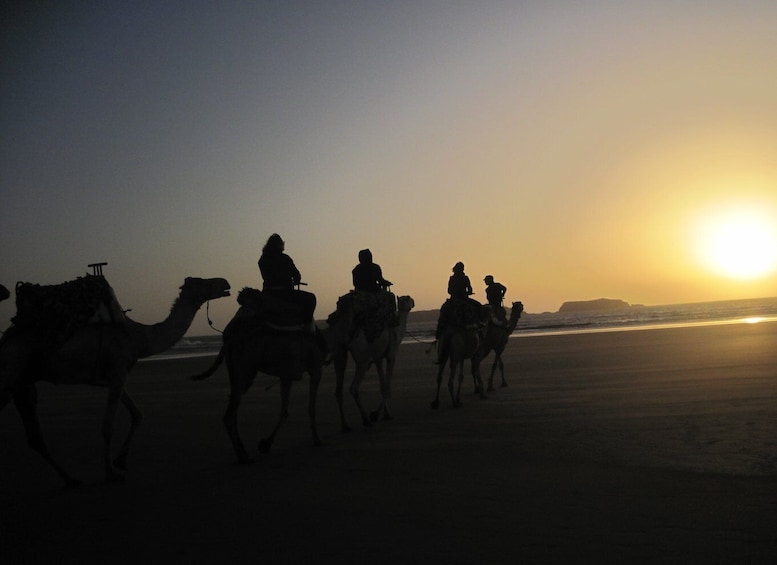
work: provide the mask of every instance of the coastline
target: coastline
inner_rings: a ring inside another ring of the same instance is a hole
[[[345,410],[354,431],[342,435],[339,428],[332,367],[326,368],[318,398],[319,429],[326,446],[311,448],[307,417],[307,379],[293,386],[289,419],[271,452],[249,467],[237,466],[221,422],[229,390],[224,366],[210,379],[196,384],[185,377],[208,367],[209,358],[159,359],[137,365],[127,387],[146,417],[132,450],[128,482],[120,485],[102,485],[99,426],[106,393],[83,387],[39,387],[42,428],[55,458],[86,481],[81,490],[63,490],[55,475],[25,443],[19,417],[11,405],[0,413],[1,501],[8,562],[44,562],[63,554],[89,562],[177,559],[193,563],[229,561],[374,563],[569,562],[771,562],[777,549],[777,322],[764,322],[618,332],[531,336],[510,340],[504,358],[508,388],[499,388],[482,401],[475,398],[468,370],[463,385],[464,407],[452,409],[444,381],[439,410],[428,408],[436,387],[436,369],[426,343],[402,344],[393,385],[393,421],[362,429],[353,400],[346,393]],[[240,413],[241,433],[251,452],[276,421],[280,402],[275,380],[261,374],[245,397]],[[377,401],[377,378],[372,370],[362,386],[362,399],[371,410]],[[119,417],[119,436],[126,430],[126,418]],[[491,357],[481,369],[488,379]]]

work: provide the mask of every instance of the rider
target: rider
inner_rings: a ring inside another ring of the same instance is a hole
[[[392,326],[397,324],[395,297],[391,292],[384,292],[393,284],[383,277],[381,267],[373,261],[373,257],[370,249],[363,249],[358,252],[359,263],[352,269],[352,275],[354,290],[361,294],[362,298],[370,297],[364,302],[367,322],[380,325],[382,320],[387,322]]]
[[[270,236],[263,248],[258,264],[263,280],[263,291],[269,295],[297,304],[303,309],[303,322],[307,324],[313,324],[313,316],[316,305],[316,296],[312,293],[293,288],[301,284],[301,275],[290,256],[284,253],[285,249],[285,243],[279,234],[275,233]]]
[[[355,290],[369,292],[378,292],[391,286],[391,282],[383,278],[381,266],[373,262],[373,257],[370,249],[363,249],[358,252],[359,264],[354,267],[352,271],[353,285]]]
[[[468,326],[478,322],[481,304],[470,297],[473,293],[469,277],[464,272],[465,265],[459,261],[452,268],[453,274],[449,277],[448,290],[450,297],[441,307],[435,336],[438,340],[443,332],[444,327],[461,323]]]
[[[483,279],[487,286],[486,287],[486,295],[494,320],[503,325],[507,323],[505,310],[502,304],[507,288],[500,283],[495,281],[493,275],[488,275]]]

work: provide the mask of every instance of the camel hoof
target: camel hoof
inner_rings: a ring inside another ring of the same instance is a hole
[[[116,484],[120,483],[125,482],[126,478],[124,474],[115,472],[106,477],[106,483],[111,484]]]
[[[387,412],[385,412],[383,417],[383,421],[390,421],[394,420],[394,416]]]
[[[127,471],[128,469],[126,456],[121,456],[116,458],[113,462],[114,467],[118,469],[123,471]]]
[[[489,385],[487,389],[487,392],[491,392],[495,391],[495,387],[494,389],[493,385]]]
[[[69,489],[77,488],[81,486],[82,485],[82,481],[77,479],[70,478],[66,478],[68,479],[65,479],[65,487]]]
[[[379,417],[379,413],[378,411],[375,411],[371,412],[369,417],[371,422],[377,422]]]
[[[270,450],[272,443],[270,440],[266,439],[262,439],[259,443],[259,447],[258,448],[260,453],[268,453]]]
[[[439,408],[439,401],[437,400],[430,402],[430,408],[435,410]]]
[[[508,386],[508,383],[507,382],[503,382],[501,385],[502,388],[504,388]]]
[[[250,465],[254,463],[255,462],[253,458],[252,458],[247,455],[243,455],[238,457],[238,464],[241,465]]]
[[[369,428],[373,427],[373,425],[371,421],[367,418],[363,418],[363,426]]]
[[[349,433],[353,430],[352,429],[350,426],[346,425],[342,425],[341,427],[341,431],[344,433]]]

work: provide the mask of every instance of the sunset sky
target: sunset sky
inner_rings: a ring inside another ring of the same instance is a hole
[[[358,251],[369,246],[396,293],[414,296],[417,311],[441,306],[453,263],[463,260],[479,300],[485,300],[482,278],[489,273],[508,287],[507,301],[522,300],[528,312],[556,311],[563,301],[608,297],[647,305],[777,296],[777,3],[764,1],[536,2],[502,1],[325,1],[260,0],[248,2],[54,2],[9,9],[0,18],[0,235],[0,282],[10,288],[19,280],[51,285],[84,275],[90,262],[108,261],[105,272],[122,304],[138,322],[153,323],[164,319],[185,276],[226,277],[234,289],[262,284],[256,263],[263,243],[274,231],[281,234],[310,291],[318,295],[318,319],[333,311],[337,296],[348,292]],[[222,328],[237,308],[233,297],[211,303],[210,317]],[[13,300],[0,304],[0,326],[6,327],[14,313]],[[188,333],[210,333],[203,311]]]

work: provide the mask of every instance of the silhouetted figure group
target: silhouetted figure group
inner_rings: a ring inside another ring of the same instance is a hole
[[[453,274],[449,277],[448,286],[449,297],[441,307],[435,337],[438,341],[447,329],[454,327],[461,327],[474,329],[490,321],[483,318],[483,304],[471,298],[473,291],[469,277],[465,274],[463,262],[457,262],[452,269]],[[503,285],[495,281],[493,275],[488,275],[483,279],[486,284],[486,294],[490,315],[491,322],[497,325],[507,325],[506,313],[502,304],[507,288]]]

